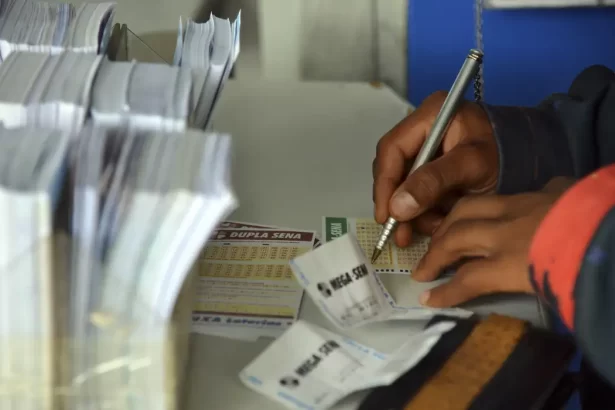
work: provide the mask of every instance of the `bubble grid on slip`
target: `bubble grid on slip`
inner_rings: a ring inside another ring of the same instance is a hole
[[[392,242],[388,242],[378,260],[374,264],[374,268],[377,273],[410,273],[414,270],[429,247],[430,238],[425,236],[416,236],[412,245],[405,249],[397,248]],[[355,220],[356,236],[362,249],[366,254],[370,254],[375,246],[382,228],[381,226],[371,219],[362,219],[359,218]]]

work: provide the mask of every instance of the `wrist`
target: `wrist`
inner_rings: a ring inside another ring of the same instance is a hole
[[[513,194],[541,189],[550,179],[557,175],[566,176],[571,176],[572,168],[572,161],[568,146],[560,140],[565,134],[553,110],[546,108],[538,108],[503,106],[493,106],[486,104],[481,105],[485,111],[493,128],[493,134],[497,145],[499,162],[497,192],[501,194]]]

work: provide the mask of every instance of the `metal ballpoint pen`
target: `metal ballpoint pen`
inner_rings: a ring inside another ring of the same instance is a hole
[[[430,160],[438,149],[448,126],[458,107],[469,84],[475,77],[482,62],[483,54],[480,50],[471,49],[446,98],[429,134],[426,139],[410,171],[410,174]],[[371,262],[373,263],[378,259],[397,226],[398,222],[390,216],[384,225],[372,255]]]

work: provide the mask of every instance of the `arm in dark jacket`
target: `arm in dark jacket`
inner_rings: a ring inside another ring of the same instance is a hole
[[[592,66],[581,73],[574,81],[567,94],[554,95],[536,108],[496,106],[484,105],[493,126],[499,148],[500,162],[498,193],[511,194],[541,189],[553,177],[560,176],[580,178],[601,167],[615,162],[615,73],[604,66]]]
[[[546,216],[535,235],[530,250],[530,277],[537,291],[559,314],[566,326],[573,331],[582,350],[593,366],[611,385],[615,385],[615,357],[613,350],[615,343],[615,164],[603,168],[582,179],[564,194]]]
[[[534,238],[530,253],[530,275],[537,290],[558,312],[566,325],[573,331],[582,350],[593,365],[611,384],[615,385],[615,263],[615,164],[615,135],[615,74],[605,67],[595,66],[587,69],[577,77],[567,94],[553,96],[536,108],[498,107],[484,105],[495,131],[500,153],[500,177],[498,187],[499,193],[508,194],[539,189],[555,176],[584,178],[563,195],[544,220]]]

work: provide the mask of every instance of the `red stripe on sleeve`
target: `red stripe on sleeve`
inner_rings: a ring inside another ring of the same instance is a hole
[[[615,165],[610,165],[588,176],[576,184],[559,199],[538,228],[530,248],[530,261],[533,266],[534,280],[540,292],[545,296],[545,276],[559,309],[560,316],[569,329],[573,329],[575,304],[573,292],[583,259],[591,240],[605,215],[615,206]]]

